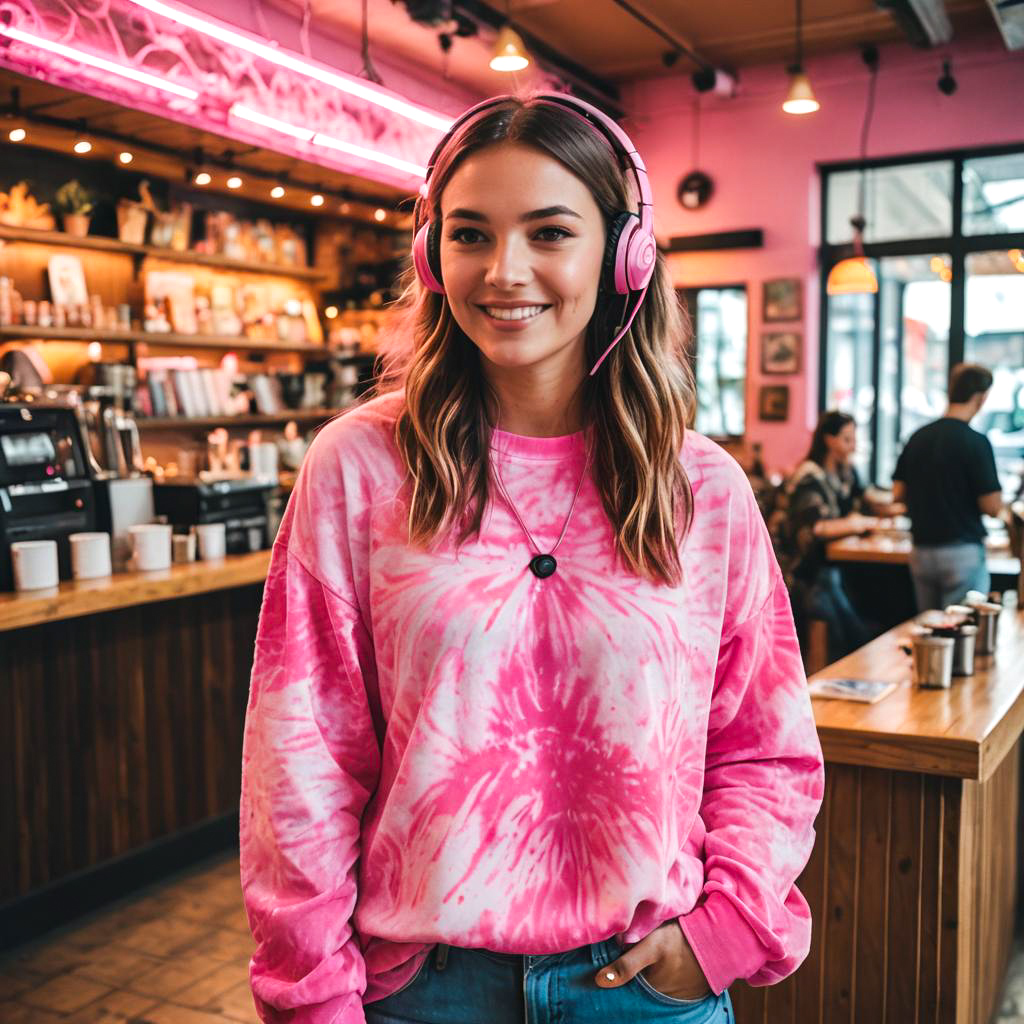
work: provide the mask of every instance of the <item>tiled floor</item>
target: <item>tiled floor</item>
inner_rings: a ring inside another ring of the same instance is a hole
[[[124,900],[42,940],[0,958],[0,1020],[5,1024],[204,1024],[253,1024],[257,1021],[247,980],[247,964],[253,945],[241,903],[237,855],[217,860]]]
[[[252,946],[239,892],[237,856],[222,858],[124,900],[38,942],[0,958],[0,1023],[8,1024],[257,1024],[246,973]],[[991,1024],[1024,1024],[1024,939],[1017,940],[1000,1010]]]

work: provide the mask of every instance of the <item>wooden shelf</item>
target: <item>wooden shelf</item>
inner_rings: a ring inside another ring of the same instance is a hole
[[[0,239],[63,247],[103,251],[203,266],[219,269],[287,277],[313,282],[326,281],[326,274],[313,268],[277,265],[236,260],[224,256],[185,251],[128,243],[115,239],[96,236],[76,237],[60,232],[45,231],[29,228],[0,225]]]
[[[35,339],[45,341],[55,340],[130,344],[141,343],[156,347],[198,347],[223,349],[230,348],[274,352],[303,352],[327,355],[327,347],[305,343],[269,342],[239,337],[162,333],[70,327],[60,328],[41,328],[37,326],[10,325],[0,327],[0,339]]]
[[[151,572],[119,573],[107,578],[81,581],[62,581],[57,588],[19,593],[0,593],[0,632],[153,602],[185,597],[264,582],[272,553],[268,550],[239,555],[230,555],[218,562],[198,562],[172,565],[170,569]]]
[[[326,420],[336,415],[341,410],[335,409],[295,409],[283,411],[279,414],[254,414],[213,417],[141,417],[136,421],[140,429],[179,429],[216,427],[220,426],[231,427],[270,425],[285,423],[291,420],[302,421],[317,421]]]

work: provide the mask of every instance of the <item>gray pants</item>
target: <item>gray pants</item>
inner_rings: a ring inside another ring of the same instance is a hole
[[[947,605],[961,602],[969,589],[988,594],[991,580],[987,566],[984,546],[976,541],[946,545],[914,547],[911,552],[910,567],[919,611],[931,609],[944,609]]]

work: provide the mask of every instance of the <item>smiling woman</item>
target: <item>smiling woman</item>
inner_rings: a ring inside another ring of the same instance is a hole
[[[685,428],[693,406],[684,325],[651,233],[650,195],[641,159],[621,130],[598,111],[566,96],[491,99],[461,118],[434,153],[419,208],[414,262],[382,392],[322,430],[307,455],[278,538],[261,617],[246,728],[241,843],[243,889],[257,942],[251,984],[263,1020],[446,1024],[561,1019],[570,1024],[732,1021],[727,987],[737,978],[768,985],[794,971],[809,947],[810,912],[793,884],[810,852],[822,787],[821,757],[785,589],[756,503],[739,466],[715,445]]]

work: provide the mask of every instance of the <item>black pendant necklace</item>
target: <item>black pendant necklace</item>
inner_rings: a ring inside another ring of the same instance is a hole
[[[585,464],[568,513],[557,541],[548,553],[535,553],[528,564],[531,571],[538,579],[546,579],[555,573],[558,564],[553,554],[566,535],[567,529],[590,464],[591,451],[589,445]],[[502,480],[499,463],[495,463],[495,480],[504,499],[527,537],[534,552],[540,552],[540,547],[530,533],[509,495]]]

